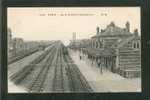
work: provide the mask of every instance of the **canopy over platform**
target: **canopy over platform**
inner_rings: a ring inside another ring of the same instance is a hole
[[[103,57],[110,56],[116,56],[116,51],[113,49],[107,49],[109,48],[105,49],[102,49],[90,48],[85,49],[87,50],[87,54],[91,56],[98,57],[105,56]]]

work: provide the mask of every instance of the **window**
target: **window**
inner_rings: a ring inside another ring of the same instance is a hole
[[[103,45],[101,41],[100,43],[100,47],[101,49]]]
[[[133,47],[136,48],[136,43],[134,43]]]
[[[98,42],[96,42],[96,48],[98,48]]]
[[[92,49],[94,46],[94,42],[92,40]]]
[[[139,43],[137,43],[137,48],[139,48]]]

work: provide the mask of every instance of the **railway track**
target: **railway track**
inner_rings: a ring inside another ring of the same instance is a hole
[[[54,69],[55,72],[53,82],[53,91],[56,92],[63,92],[64,91],[63,80],[63,67],[62,62],[63,64],[62,59],[63,59],[62,56],[62,52],[61,48],[58,48],[57,53],[58,51],[57,58],[55,65],[55,71]]]
[[[65,79],[64,81],[63,68],[65,67],[67,74],[66,72],[69,82],[70,93],[71,92],[89,92],[93,91],[84,77],[77,67],[73,62],[69,55],[63,55],[61,48],[60,50],[58,50],[57,60],[56,61],[55,72],[55,76],[53,82],[53,91],[56,92],[65,92],[64,85]]]
[[[52,62],[54,55],[56,51],[56,47],[52,48],[52,50],[46,62],[48,62],[43,66],[42,67],[42,68],[39,73],[38,75],[33,82],[29,88],[29,92],[42,92],[43,90],[43,85],[45,81],[48,71],[51,66],[50,66]]]
[[[27,52],[27,53],[13,57],[9,58],[8,61],[8,65],[9,65],[15,62],[28,56],[38,51],[38,47],[37,49],[30,51]]]
[[[50,91],[60,93],[58,92],[62,93],[67,91],[72,92],[92,92],[92,90],[88,83],[82,74],[74,63],[71,58],[68,54],[64,54],[63,51],[64,46],[62,43],[58,42],[58,43],[53,44],[53,46],[40,56],[27,66],[25,67],[17,73],[16,73],[11,76],[11,80],[15,82],[17,84],[23,84],[24,87],[26,87],[28,92],[33,93],[35,92],[40,93],[44,91],[45,91],[44,89],[48,87],[48,89],[46,89],[46,91]],[[49,73],[50,72],[52,73]],[[48,79],[49,78],[51,79]]]
[[[68,64],[66,65],[68,66],[66,70],[67,70],[67,74],[69,78],[70,87],[72,92],[92,92],[93,91],[89,84],[88,83],[85,78],[82,74],[78,68],[73,62],[70,56],[69,55],[65,55],[65,59]]]
[[[53,48],[54,45],[51,45],[53,46],[42,54],[28,65],[26,66],[22,69],[16,73],[15,73],[9,77],[11,80],[12,81],[16,84],[18,84],[23,80],[31,73],[33,73],[31,72],[35,69],[36,65],[40,64],[46,57],[48,54],[49,53],[50,53],[52,49],[51,48]]]

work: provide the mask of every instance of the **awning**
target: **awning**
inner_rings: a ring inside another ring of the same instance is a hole
[[[95,57],[106,56],[115,56],[116,54],[116,53],[114,49],[104,48],[106,49],[93,48],[87,48],[87,51],[88,55],[95,56]]]

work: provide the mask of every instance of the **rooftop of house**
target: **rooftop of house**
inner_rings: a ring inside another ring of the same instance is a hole
[[[113,23],[115,22],[112,22],[108,25],[107,25],[106,29],[101,30],[101,32],[98,32],[100,33],[95,35],[91,38],[101,37],[110,36],[123,36],[124,35],[125,36],[130,35],[128,36],[133,35],[130,31],[127,30],[129,29],[118,27],[118,26]]]

